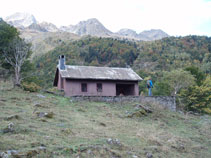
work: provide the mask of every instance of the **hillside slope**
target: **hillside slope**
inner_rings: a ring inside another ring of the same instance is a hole
[[[32,43],[32,52],[33,50],[32,58],[36,56],[40,56],[50,51],[64,43],[68,43],[75,40],[80,39],[80,37],[75,34],[64,32],[41,32],[34,30],[29,29],[27,30],[21,31],[21,37],[26,39],[28,42]]]
[[[137,69],[156,71],[164,70],[167,71],[174,69],[188,67],[186,66],[194,65],[199,67],[205,71],[207,73],[211,73],[211,37],[201,36],[186,36],[184,37],[170,37],[155,41],[151,42],[145,42],[139,43],[139,45],[140,51],[139,56],[134,63],[134,67]]]
[[[175,113],[163,109],[158,105],[154,105],[144,104],[154,111],[146,115],[135,115],[129,118],[130,114],[138,111],[137,103],[130,103],[114,104],[90,102],[70,102],[68,98],[61,97],[43,93],[42,94],[25,92],[19,89],[1,90],[0,93],[0,155],[5,154],[12,154],[16,157],[26,157],[28,158],[43,157],[49,158],[56,157],[106,158],[115,158],[160,157],[164,158],[193,157],[211,157],[211,127],[211,116],[196,116],[188,114]]]
[[[125,67],[129,66],[133,68],[136,72],[142,71],[141,77],[145,77],[148,75],[150,75],[157,80],[159,79],[156,72],[169,71],[180,68],[184,69],[186,67],[193,65],[197,66],[205,72],[209,74],[211,71],[211,38],[202,36],[188,36],[186,37],[171,37],[156,41],[150,42],[132,42],[125,40],[117,40],[109,38],[92,38],[88,37],[71,43],[65,43],[65,42],[48,53],[38,58],[35,62],[37,69],[37,74],[41,80],[46,84],[43,85],[52,85],[55,72],[56,65],[58,64],[58,56],[62,54],[66,55],[66,64],[75,65],[109,66],[112,67]]]

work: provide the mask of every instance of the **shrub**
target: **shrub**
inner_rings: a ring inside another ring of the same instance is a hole
[[[207,77],[203,84],[200,86],[195,86],[191,87],[187,90],[182,91],[180,95],[182,98],[185,105],[185,109],[190,111],[194,111],[202,113],[205,113],[211,115],[211,77]]]
[[[42,88],[33,82],[30,83],[22,83],[22,86],[24,90],[32,92],[36,92],[40,90]]]

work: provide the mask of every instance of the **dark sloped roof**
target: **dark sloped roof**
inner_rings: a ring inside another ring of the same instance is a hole
[[[135,73],[131,68],[121,68],[103,67],[85,66],[74,66],[66,65],[66,69],[64,70],[59,70],[60,73],[62,78],[81,79],[88,79],[107,80],[120,80],[137,81],[142,80],[142,78]]]

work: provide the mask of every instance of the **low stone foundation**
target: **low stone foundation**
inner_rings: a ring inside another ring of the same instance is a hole
[[[176,108],[175,97],[171,96],[123,96],[107,97],[89,96],[73,96],[75,97],[71,97],[70,101],[76,102],[81,101],[86,101],[103,102],[138,102],[142,103],[143,102],[159,104],[164,107],[172,111],[176,111]]]

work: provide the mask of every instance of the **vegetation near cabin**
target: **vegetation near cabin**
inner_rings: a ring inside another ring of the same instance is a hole
[[[3,68],[5,63],[6,68],[11,69],[13,69],[12,70],[14,74],[14,84],[20,86],[21,82],[22,78],[23,80],[22,71],[22,67],[25,66],[24,64],[30,56],[31,52],[30,51],[30,45],[25,42],[24,40],[19,37],[19,34],[16,29],[10,26],[4,22],[2,21],[0,21],[0,37],[1,35],[0,48],[1,53],[0,55],[2,63]]]
[[[149,42],[121,40],[110,38],[102,38],[86,36],[74,41],[65,41],[59,42],[58,46],[42,55],[36,56],[30,49],[30,45],[25,40],[21,39],[17,30],[0,19],[0,109],[1,113],[0,120],[0,158],[5,150],[19,157],[103,157],[198,157],[210,157],[211,122],[210,118],[211,112],[211,37],[201,36],[169,37],[159,40]],[[154,85],[152,92],[154,96],[164,95],[167,96],[174,95],[177,99],[176,101],[180,111],[175,113],[162,108],[158,105],[131,103],[118,104],[83,102],[79,103],[71,102],[67,98],[42,92],[39,90],[52,90],[53,82],[58,61],[58,56],[62,54],[66,55],[66,65],[106,66],[113,67],[132,67],[144,80],[139,83],[140,95],[147,95],[147,91],[146,82],[148,78],[152,78]],[[14,85],[20,85],[24,90],[16,87],[11,90],[11,79]],[[143,108],[147,106],[150,110]]]

